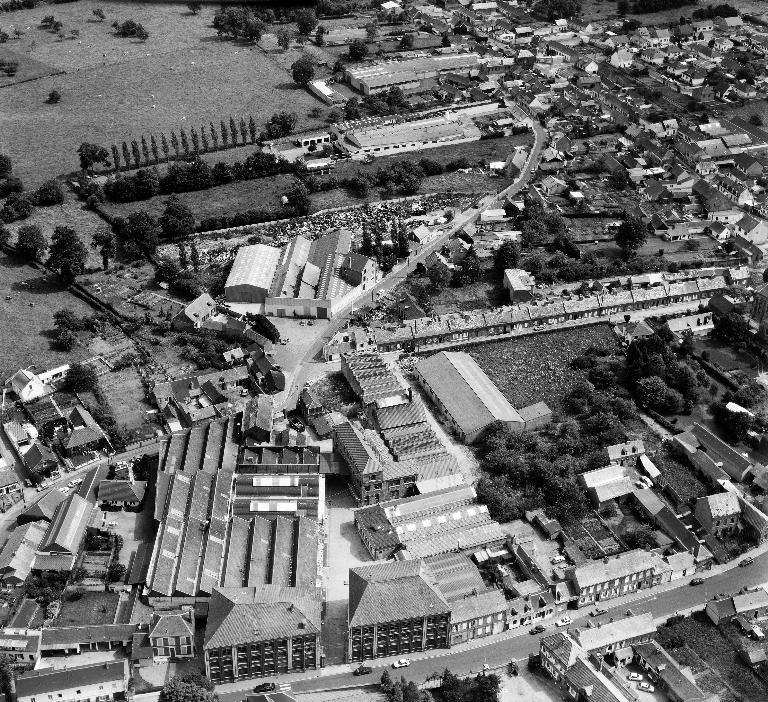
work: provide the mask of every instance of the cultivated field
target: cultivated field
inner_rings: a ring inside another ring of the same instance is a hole
[[[121,428],[142,435],[151,435],[155,428],[147,420],[147,411],[152,409],[151,405],[146,402],[143,386],[139,374],[132,366],[119,371],[105,374],[99,377],[99,384],[118,424]]]
[[[554,410],[573,384],[585,376],[571,367],[571,362],[591,346],[599,346],[609,349],[616,348],[616,338],[607,324],[595,325],[533,335],[471,347],[467,350],[514,406],[518,408],[540,401],[546,401]]]
[[[89,355],[87,347],[78,344],[70,353],[52,349],[48,334],[53,328],[53,316],[56,311],[66,307],[80,315],[91,314],[95,311],[85,303],[62,288],[56,276],[46,274],[7,256],[0,254],[0,339],[11,339],[13,343],[4,344],[0,365],[0,378],[3,382],[18,369],[36,363],[38,371],[83,359]]]
[[[2,50],[17,55],[20,77],[65,71],[64,75],[48,76],[0,90],[0,112],[3,116],[0,150],[14,158],[16,172],[32,186],[49,176],[78,169],[77,147],[84,140],[109,145],[152,133],[196,127],[225,118],[252,115],[261,124],[275,111],[289,108],[300,116],[299,128],[311,128],[323,122],[307,118],[307,111],[322,104],[306,91],[295,87],[288,73],[255,46],[219,40],[210,25],[215,8],[207,5],[196,17],[182,4],[114,2],[106,5],[90,0],[61,5],[42,5],[34,9],[15,12],[3,17],[3,29],[11,34],[17,26],[26,33],[22,38],[9,40]],[[144,25],[150,36],[145,43],[113,36],[110,24],[131,18]],[[44,16],[50,14],[63,23],[66,36],[76,29],[80,37],[62,39],[38,26]],[[53,88],[62,94],[61,102],[51,106],[44,102]],[[96,20],[91,11],[102,6],[108,18],[103,23]]]

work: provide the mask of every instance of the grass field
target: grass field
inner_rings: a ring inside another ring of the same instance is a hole
[[[100,217],[91,210],[84,207],[82,202],[71,193],[67,193],[64,204],[48,207],[36,207],[28,219],[5,225],[12,234],[12,243],[16,238],[18,227],[36,223],[49,241],[56,226],[69,226],[79,233],[88,250],[87,268],[101,268],[102,260],[97,250],[91,248],[92,237],[99,230],[108,226]]]
[[[0,90],[0,112],[3,116],[0,150],[14,158],[16,173],[32,185],[53,175],[78,169],[77,148],[84,140],[109,145],[151,134],[200,126],[223,118],[253,115],[258,124],[265,122],[274,111],[289,108],[300,116],[299,128],[311,128],[323,122],[306,118],[308,110],[322,104],[307,92],[294,86],[287,72],[255,46],[218,40],[210,24],[215,8],[208,5],[195,17],[181,4],[115,2],[107,5],[91,0],[15,12],[3,18],[3,29],[10,32],[19,26],[26,34],[7,43],[7,49],[20,56],[20,71],[66,71],[65,75],[49,76]],[[150,35],[145,43],[113,36],[111,22],[133,19],[143,24]],[[80,38],[61,40],[38,25],[45,14],[52,14],[64,24],[64,32],[79,30]],[[62,94],[62,102],[51,106],[44,102],[53,88]],[[105,22],[97,22],[91,12],[101,6],[108,16]],[[23,57],[45,65],[24,67]]]
[[[571,362],[589,347],[595,345],[611,349],[616,347],[616,338],[607,323],[547,333],[543,333],[470,347],[468,351],[515,408],[520,408],[543,400],[555,409],[574,382],[583,378],[582,373],[571,368]]]
[[[112,624],[117,607],[119,597],[116,593],[98,592],[83,592],[80,599],[71,599],[72,593],[64,595],[59,613],[55,620],[55,626],[70,626],[75,625],[82,626],[100,624]]]
[[[3,343],[0,359],[0,378],[3,382],[18,369],[36,364],[40,371],[89,356],[87,347],[78,345],[70,353],[52,349],[48,334],[53,328],[53,315],[57,310],[66,307],[81,315],[93,313],[93,309],[61,287],[56,276],[46,274],[7,256],[0,254],[0,338],[13,343]]]
[[[146,401],[143,387],[140,376],[134,368],[130,367],[119,371],[105,374],[99,378],[99,384],[103,392],[119,426],[128,431],[150,435],[155,427],[148,424],[146,411],[153,408]]]

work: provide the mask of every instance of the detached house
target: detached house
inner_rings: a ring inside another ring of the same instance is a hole
[[[190,609],[186,611],[167,611],[157,612],[152,615],[149,631],[149,639],[154,659],[172,659],[185,658],[194,656],[194,634],[195,626],[193,613]]]

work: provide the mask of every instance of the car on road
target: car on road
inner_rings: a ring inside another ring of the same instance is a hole
[[[555,622],[555,626],[559,627],[563,626],[567,626],[571,624],[572,620],[569,616],[565,616]]]
[[[24,486],[29,488],[30,487],[33,485],[29,479],[25,479],[24,482]]]
[[[632,672],[633,673],[629,673],[628,678],[631,681],[638,681],[638,682],[643,680],[643,676],[640,674]]]
[[[747,557],[738,562],[739,567],[747,567],[753,564],[754,560],[752,557]]]
[[[396,668],[395,669],[407,667],[411,665],[410,659],[405,658],[401,658],[392,663],[392,668]]]
[[[364,665],[361,665],[353,671],[353,676],[360,676],[369,674],[372,672],[372,668]]]
[[[590,611],[589,615],[593,617],[601,615],[607,613],[607,610],[602,608],[598,606],[596,606],[594,610]]]
[[[691,580],[689,584],[692,586],[696,586],[700,585],[704,583],[704,578],[698,577],[696,577]]]
[[[252,691],[258,693],[263,692],[271,692],[276,690],[276,684],[271,682],[266,682],[255,686]]]
[[[645,682],[640,682],[637,687],[640,690],[651,693],[655,691],[655,687],[649,683]]]
[[[546,630],[545,626],[541,624],[538,624],[529,631],[530,634],[535,635],[541,633]]]

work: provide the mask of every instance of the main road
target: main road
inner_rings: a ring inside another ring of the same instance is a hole
[[[300,389],[303,387],[306,374],[306,366],[318,356],[323,346],[333,335],[347,324],[355,310],[365,305],[370,300],[375,300],[379,294],[393,288],[432,253],[440,249],[452,235],[467,224],[475,221],[483,211],[520,192],[527,184],[536,170],[546,137],[546,131],[536,120],[530,119],[528,123],[534,133],[534,143],[518,178],[506,188],[496,194],[490,194],[480,199],[476,206],[460,213],[452,221],[437,237],[423,246],[404,263],[399,266],[373,287],[368,290],[347,308],[334,317],[326,326],[322,327],[322,333],[306,351],[297,364],[290,388],[287,388],[284,405],[288,409],[295,407]]]
[[[745,568],[729,567],[705,579],[704,585],[690,586],[690,577],[615,600],[599,603],[609,611],[594,620],[588,617],[589,608],[567,612],[574,620],[572,627],[583,625],[586,619],[597,622],[624,617],[629,609],[635,614],[650,612],[658,623],[673,615],[703,608],[708,600],[721,593],[734,594],[742,588],[763,585],[768,579],[768,553],[764,552],[755,556],[753,565]],[[543,634],[531,635],[526,627],[509,632],[484,644],[480,640],[449,650],[439,650],[407,656],[412,660],[410,667],[396,671],[397,676],[404,675],[407,680],[422,682],[435,673],[447,668],[457,674],[468,674],[480,672],[486,664],[492,668],[504,667],[510,660],[525,661],[531,653],[538,652],[540,639],[555,630],[551,622]],[[356,665],[340,665],[320,671],[278,677],[278,682],[288,682],[295,692],[330,690],[376,683],[384,669],[389,669],[393,658],[365,662],[374,670],[364,677],[356,677],[351,673]],[[221,702],[239,702],[245,698],[244,690],[256,682],[244,682],[223,686],[217,690]],[[237,690],[230,689],[240,685],[243,689]]]

